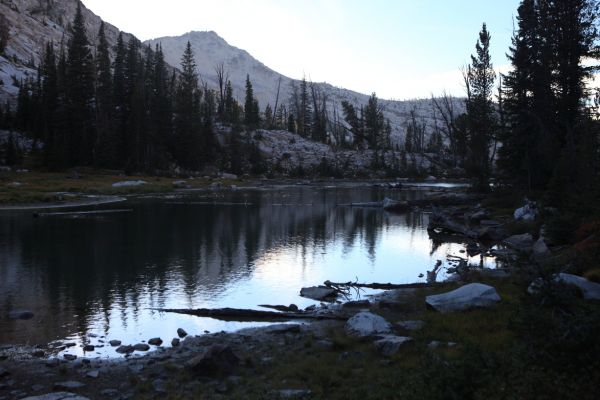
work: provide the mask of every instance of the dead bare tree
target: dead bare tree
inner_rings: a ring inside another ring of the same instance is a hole
[[[447,139],[452,157],[453,166],[456,167],[458,162],[458,148],[456,120],[457,114],[456,116],[455,103],[456,99],[444,91],[440,97],[436,97],[432,96],[432,102],[434,107],[434,111],[439,115],[443,124],[439,129],[443,136]]]
[[[279,76],[277,92],[275,103],[272,116],[271,126],[275,126],[275,121],[278,109],[279,98],[280,94],[280,90],[282,78],[280,77]]]
[[[216,72],[219,90],[218,95],[219,95],[218,102],[218,116],[223,117],[225,110],[226,85],[229,79],[229,74],[225,67],[224,63],[222,62],[214,67]]]

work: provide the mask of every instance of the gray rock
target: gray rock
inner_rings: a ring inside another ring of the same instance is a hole
[[[234,180],[238,179],[238,176],[234,174],[228,173],[222,173],[221,176],[221,178],[229,180]]]
[[[544,240],[544,238],[540,236],[533,246],[533,253],[534,257],[539,258],[543,258],[549,255],[550,251]]]
[[[133,349],[136,351],[140,351],[144,352],[150,350],[150,346],[148,344],[144,343],[139,343],[135,345],[134,344]]]
[[[309,390],[305,389],[283,389],[278,391],[278,393],[279,397],[285,399],[304,398],[309,396],[313,393]]]
[[[142,180],[137,180],[133,181],[126,181],[116,182],[112,184],[112,187],[118,188],[123,187],[132,187],[141,186],[147,184],[147,182]]]
[[[93,345],[88,345],[90,344],[83,346],[83,351],[86,352],[91,352],[95,350],[95,346]]]
[[[95,379],[99,377],[99,371],[97,370],[94,370],[87,372],[85,376],[89,378]]]
[[[202,376],[219,375],[231,375],[240,362],[240,360],[233,351],[230,346],[224,345],[214,345],[205,349],[197,356],[188,361],[185,365],[190,370]]]
[[[343,304],[344,309],[345,308],[369,308],[371,304],[369,300],[357,300],[355,301],[349,301]]]
[[[300,294],[303,297],[310,298],[315,300],[319,300],[333,299],[337,297],[337,293],[334,289],[324,286],[319,286],[317,287],[309,287],[301,289]]]
[[[536,203],[526,199],[526,204],[522,207],[517,209],[514,213],[514,219],[518,221],[518,220],[529,221],[533,221],[537,218],[538,214],[538,208]]]
[[[116,347],[121,345],[122,342],[119,340],[110,340],[109,343],[112,347]]]
[[[173,181],[172,183],[174,188],[179,189],[187,189],[192,187],[184,180],[179,180],[177,181]]]
[[[424,321],[418,320],[409,320],[405,321],[401,321],[397,323],[398,326],[404,329],[411,331],[415,331],[420,330],[424,327],[425,323]]]
[[[24,400],[78,400],[90,400],[89,398],[81,396],[77,394],[68,392],[55,392],[51,393],[37,396],[32,396],[21,399]]]
[[[523,251],[530,251],[534,243],[532,235],[528,233],[518,235],[514,235],[504,239],[504,243],[509,246],[518,250]]]
[[[181,338],[183,338],[187,336],[188,335],[186,331],[184,329],[180,328],[178,328],[177,331],[178,336]]]
[[[265,330],[265,332],[271,334],[276,334],[295,333],[299,333],[300,331],[300,325],[298,324],[277,324],[269,326]]]
[[[148,344],[156,346],[160,346],[163,342],[161,338],[151,338],[148,342]]]
[[[34,350],[31,354],[32,356],[37,358],[41,358],[45,356],[45,354],[44,350],[38,349],[36,350]]]
[[[555,279],[559,282],[577,287],[581,292],[584,299],[591,300],[600,300],[600,284],[592,282],[585,278],[580,276],[564,273],[559,273]]]
[[[346,333],[353,336],[362,337],[367,337],[379,334],[385,334],[391,332],[392,327],[390,323],[380,316],[369,312],[360,312],[352,317],[346,322],[345,329]]]
[[[180,345],[180,339],[178,338],[173,338],[171,342],[171,346],[174,347],[176,347]]]
[[[441,294],[428,296],[426,298],[426,303],[436,310],[443,313],[464,310],[475,307],[488,307],[502,300],[493,287],[479,283],[473,283],[461,287],[453,291]]]
[[[128,345],[120,345],[116,350],[117,353],[123,354],[127,354],[131,353],[135,351],[134,346]]]
[[[25,320],[30,319],[34,317],[34,313],[30,311],[26,310],[14,310],[9,312],[9,319],[15,320],[18,319]]]
[[[82,388],[86,386],[84,383],[76,381],[65,381],[61,382],[58,382],[53,385],[54,390],[71,390],[78,389]]]
[[[409,337],[400,336],[392,335],[386,335],[380,339],[374,342],[373,344],[376,350],[381,354],[387,357],[389,357],[397,353],[402,345],[412,341],[413,339]]]
[[[77,359],[77,356],[72,354],[65,354],[64,353],[63,358],[68,361],[73,361]]]

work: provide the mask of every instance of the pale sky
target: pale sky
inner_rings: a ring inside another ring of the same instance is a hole
[[[231,45],[245,50],[269,67],[289,77],[298,79],[305,75],[314,81],[324,82],[365,93],[377,92],[380,98],[397,99],[421,98],[440,93],[444,90],[456,95],[463,95],[459,68],[469,62],[482,24],[486,22],[492,37],[491,55],[494,66],[505,72],[508,64],[506,56],[513,30],[513,21],[520,0],[82,0],[85,5],[106,21],[144,40],[166,36],[177,36],[193,30],[199,31],[214,30]]]

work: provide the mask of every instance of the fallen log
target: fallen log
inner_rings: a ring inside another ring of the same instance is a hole
[[[339,320],[345,320],[349,317],[342,315],[324,314],[318,314],[314,312],[307,312],[303,311],[297,312],[283,312],[267,311],[247,309],[224,308],[218,309],[155,309],[156,311],[191,315],[201,317],[207,317],[227,321],[275,321],[295,319]]]
[[[428,283],[417,283],[403,284],[381,283],[364,283],[350,282],[338,283],[327,280],[323,285],[336,289],[340,287],[361,288],[378,289],[382,290],[405,289],[414,289],[430,287],[434,286],[436,284]]]

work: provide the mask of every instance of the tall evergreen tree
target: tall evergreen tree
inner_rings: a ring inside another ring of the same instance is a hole
[[[491,171],[491,161],[489,157],[489,148],[494,131],[495,119],[492,97],[495,75],[489,51],[491,37],[484,22],[476,46],[476,54],[471,56],[471,64],[468,69],[466,78],[468,91],[467,110],[469,125],[469,147],[470,153],[468,167],[475,180],[475,186],[478,190],[485,191],[489,190],[489,179]]]
[[[201,121],[200,110],[201,94],[198,84],[198,77],[196,71],[196,64],[190,42],[188,42],[184,53],[182,57],[181,66],[182,72],[178,80],[175,98],[174,137],[174,154],[177,161],[184,167],[190,169],[198,169],[202,163],[199,156],[201,149],[200,133],[201,129]]]
[[[71,31],[72,35],[68,47],[68,53],[66,65],[66,80],[65,80],[69,121],[67,156],[71,165],[88,165],[93,163],[93,148],[95,141],[95,133],[93,104],[94,98],[94,67],[93,58],[90,50],[85,27],[85,23],[81,9],[81,4],[78,0],[77,10]]]
[[[258,103],[254,97],[253,87],[250,78],[247,74],[246,83],[246,89],[244,111],[244,122],[246,126],[250,129],[255,129],[259,126],[260,120],[259,112]]]
[[[98,35],[98,42],[96,58],[96,104],[97,132],[96,155],[96,164],[103,166],[107,166],[114,165],[115,161],[114,147],[115,143],[113,117],[113,80],[108,42],[105,33],[105,26],[102,21]]]

